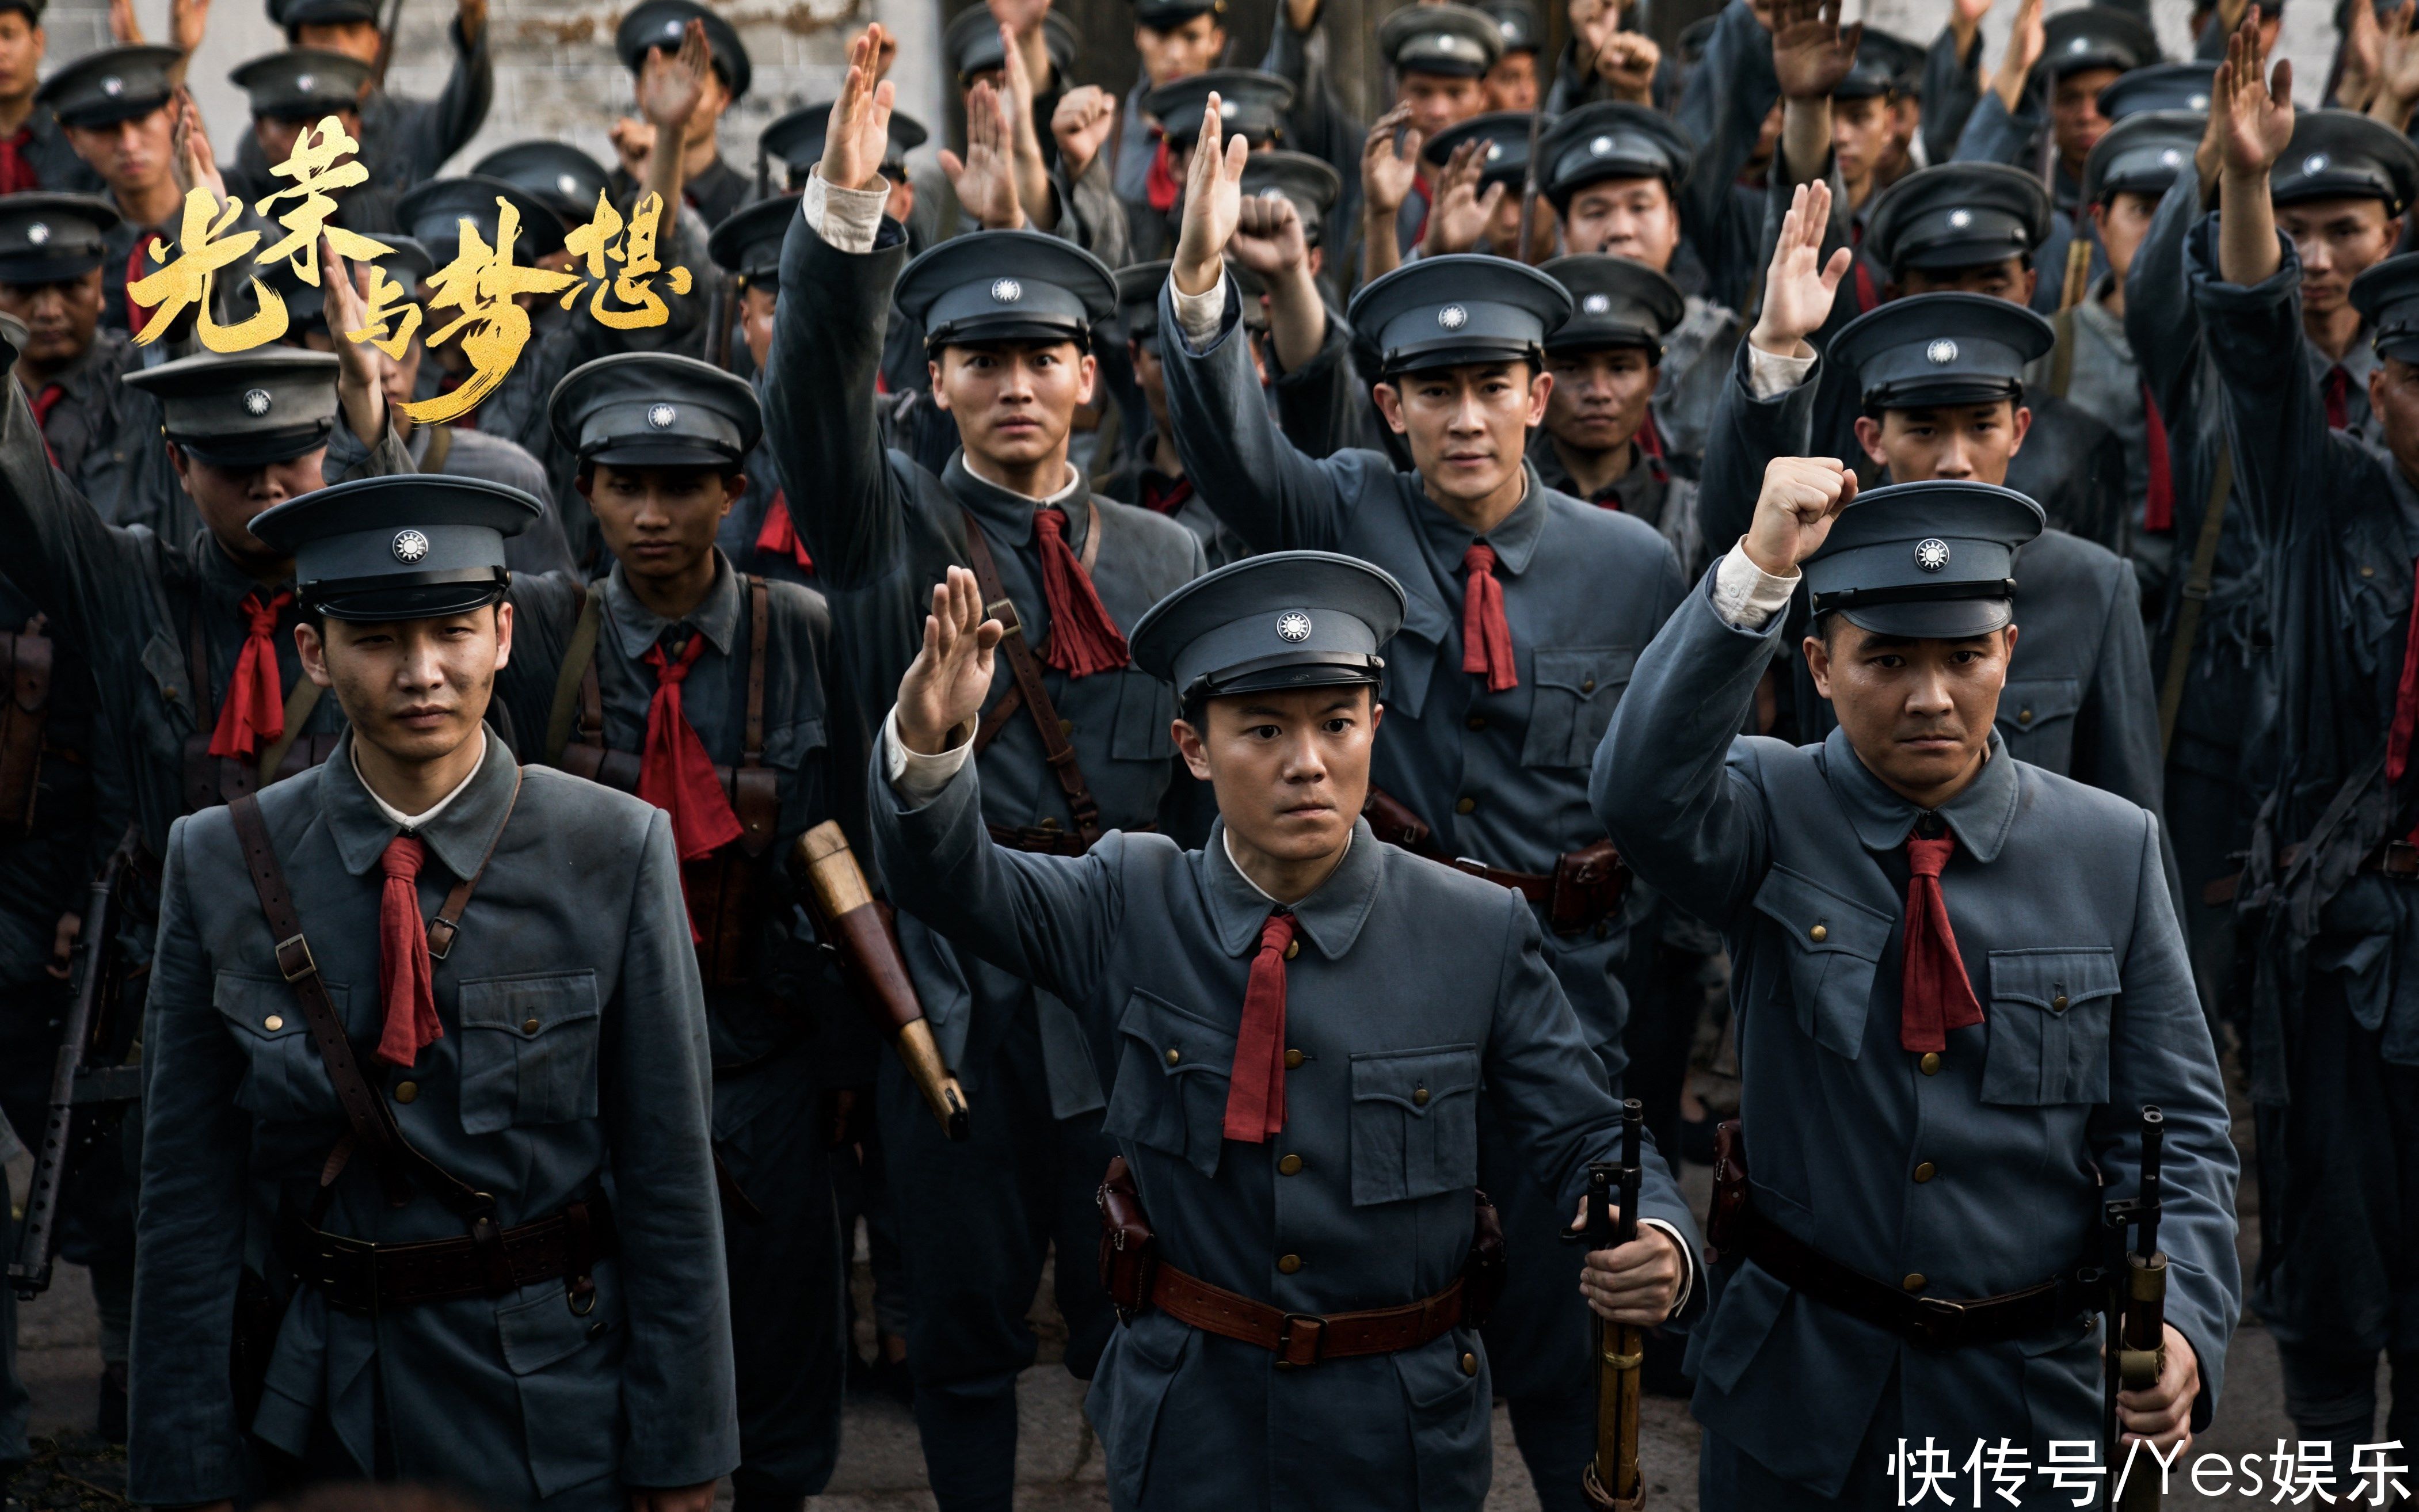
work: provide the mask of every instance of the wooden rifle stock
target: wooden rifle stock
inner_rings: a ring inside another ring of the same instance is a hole
[[[1638,1450],[1644,1331],[1633,1325],[1610,1323],[1599,1318],[1593,1320],[1597,1367],[1597,1451],[1583,1475],[1582,1489],[1591,1506],[1612,1512],[1640,1512],[1646,1500]],[[1616,1248],[1637,1239],[1640,1194],[1642,1182],[1641,1146],[1643,1117],[1641,1102],[1632,1098],[1624,1103],[1622,1162],[1618,1167],[1599,1163],[1590,1165],[1586,1227],[1588,1249]],[[1617,1191],[1619,1212],[1617,1224],[1609,1208]]]
[[[968,1108],[964,1091],[944,1063],[909,977],[887,911],[875,899],[840,825],[828,820],[800,836],[795,852],[824,941],[840,957],[851,983],[951,1140],[968,1138]]]
[[[2120,1282],[2122,1296],[2116,1330],[2118,1387],[2130,1392],[2154,1387],[2164,1367],[2164,1316],[2168,1259],[2157,1247],[2162,1201],[2161,1170],[2163,1115],[2158,1107],[2147,1105],[2141,1111],[2141,1187],[2130,1216],[2136,1231],[2136,1242],[2125,1252]],[[2162,1471],[2153,1456],[2137,1452],[2115,1504],[2122,1512],[2156,1512],[2162,1503]],[[2121,1459],[2109,1467],[2112,1478],[2125,1470]]]
[[[389,0],[382,26],[379,42],[370,73],[370,86],[373,90],[382,88],[393,53],[403,0]]]

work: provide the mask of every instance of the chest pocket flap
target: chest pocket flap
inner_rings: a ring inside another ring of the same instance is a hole
[[[1119,1021],[1120,1046],[1116,1080],[1104,1119],[1104,1131],[1113,1137],[1127,1138],[1187,1161],[1205,1177],[1214,1176],[1219,1161],[1236,1039],[1235,1030],[1140,990],[1133,992]]]
[[[1637,654],[1633,647],[1537,647],[1533,654],[1533,701],[1522,754],[1524,766],[1584,767],[1590,765],[1623,689],[1630,678]]]
[[[1790,986],[1799,1029],[1824,1047],[1851,1059],[1857,1057],[1879,963],[1898,919],[1849,898],[1798,872],[1775,863],[1758,891],[1753,905],[1776,924],[1787,944]]]
[[[1475,1127],[1481,1060],[1475,1045],[1353,1055],[1350,1061],[1350,1151],[1353,1203],[1364,1205],[1419,1198],[1476,1185]]]
[[[293,990],[285,980],[222,972],[213,979],[213,1003],[229,1027],[245,1060],[246,1072],[236,1096],[239,1106],[260,1118],[274,1119],[310,1116],[336,1110],[338,1103]],[[348,990],[345,984],[326,982],[328,996],[341,1022],[347,1019]]]
[[[1441,604],[1416,589],[1407,589],[1403,628],[1384,649],[1385,702],[1398,708],[1408,717],[1418,717],[1440,658],[1441,650],[1451,633],[1453,619]]]
[[[184,710],[187,724],[194,723],[200,717],[190,709],[193,694],[183,656],[164,634],[154,634],[145,644],[140,659],[141,665],[153,680],[162,700],[171,710]]]
[[[1992,1103],[2026,1106],[2104,1102],[2108,1095],[2108,1049],[2112,1011],[2122,986],[2114,949],[2101,948],[1993,950],[1989,956],[1991,998],[1981,1100]]]
[[[2020,733],[2036,730],[2061,720],[2071,719],[2081,710],[2082,689],[2079,680],[2071,678],[2009,680],[2004,686],[1998,706],[1997,723],[2008,733]]]
[[[462,982],[456,990],[457,1014],[462,1030],[461,1118],[466,1134],[494,1133],[509,1126],[556,1123],[597,1117],[599,1103],[597,1078],[601,1014],[593,968],[571,972],[506,977]]]

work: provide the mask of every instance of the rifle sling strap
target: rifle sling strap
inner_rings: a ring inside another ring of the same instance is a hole
[[[1009,660],[1015,685],[984,720],[976,736],[978,754],[1000,731],[1017,700],[1031,715],[1048,762],[1067,799],[1077,835],[1087,848],[1102,836],[1099,808],[1080,765],[1068,729],[1057,715],[1044,683],[1040,662],[1025,637],[1022,620],[1002,584],[992,551],[973,513],[963,512],[967,556],[984,603],[985,613],[1001,621],[1007,630],[1000,648]],[[1101,525],[1097,504],[1087,501],[1087,531],[1081,564],[1088,577],[1096,559]]]
[[[2163,673],[2158,711],[2162,758],[2172,748],[2174,730],[2203,612],[2212,589],[2215,558],[2234,483],[2234,468],[2230,446],[2220,450],[2187,580],[2182,584]]]
[[[547,764],[560,766],[563,748],[571,742],[576,718],[579,716],[583,678],[591,670],[602,622],[602,582],[590,583],[568,642],[550,707],[546,748]]]

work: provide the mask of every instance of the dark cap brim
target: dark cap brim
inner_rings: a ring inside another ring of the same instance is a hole
[[[329,617],[354,623],[378,623],[439,617],[469,612],[504,598],[510,574],[504,569],[493,569],[475,576],[465,576],[455,581],[406,584],[388,582],[355,589],[342,583],[300,585],[300,595],[317,611]]]
[[[1186,698],[1200,697],[1214,699],[1248,694],[1321,687],[1379,686],[1382,679],[1383,659],[1373,655],[1345,662],[1330,658],[1327,654],[1304,653],[1301,661],[1278,661],[1220,679],[1201,678],[1182,693]]]
[[[44,285],[80,278],[101,266],[106,256],[100,252],[90,252],[65,255],[0,257],[0,284],[25,286]]]
[[[1918,640],[1963,640],[1990,634],[2012,623],[2012,603],[2010,599],[1970,597],[1872,604],[1832,610],[1870,634]]]
[[[615,468],[661,467],[734,468],[740,465],[742,458],[692,439],[611,439],[593,451],[581,455],[582,462],[600,462]]]
[[[1417,344],[1385,350],[1382,364],[1386,378],[1466,365],[1539,360],[1542,349],[1537,346],[1508,340],[1492,341],[1456,338]]]
[[[189,457],[216,467],[249,469],[287,461],[328,444],[333,426],[331,421],[284,431],[191,440],[172,434],[166,438],[177,444]]]

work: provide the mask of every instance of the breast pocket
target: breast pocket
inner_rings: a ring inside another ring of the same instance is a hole
[[[2121,987],[2113,948],[1994,950],[1989,955],[1991,995],[1981,1100],[1990,1103],[2025,1106],[2103,1103],[2108,1098],[2108,1047],[2112,1011]]]
[[[1113,757],[1119,760],[1163,760],[1172,756],[1175,748],[1170,726],[1178,712],[1173,690],[1158,678],[1137,671],[1120,673],[1111,732],[1110,749]]]
[[[1351,1100],[1349,1120],[1352,1198],[1356,1206],[1414,1199],[1476,1186],[1476,1101],[1480,1079],[1480,1056],[1471,1045],[1354,1055],[1349,1062]]]
[[[461,1042],[461,1118],[466,1134],[490,1134],[513,1125],[541,1125],[594,1118],[598,1112],[598,1063],[601,1017],[593,970],[495,978],[460,983],[456,996]]]
[[[1214,1175],[1220,1158],[1236,1031],[1148,994],[1133,992],[1119,1022],[1120,1049],[1115,1085],[1104,1118],[1104,1131],[1114,1138],[1125,1138],[1184,1160],[1207,1177]]]
[[[1787,945],[1790,986],[1799,1029],[1822,1046],[1853,1060],[1857,1057],[1879,962],[1898,920],[1848,898],[1804,874],[1776,863],[1754,898],[1754,906],[1777,924]]]
[[[1444,609],[1419,591],[1408,594],[1402,628],[1382,651],[1385,662],[1383,702],[1412,719],[1419,717],[1454,622]]]
[[[2011,752],[2020,759],[2062,773],[2072,764],[2077,717],[2082,702],[2082,686],[2076,678],[2011,680],[2004,684],[1995,723]]]
[[[238,1105],[263,1119],[291,1119],[335,1111],[339,1105],[292,987],[283,980],[222,972],[213,980],[213,1000],[245,1058],[247,1070],[235,1096]],[[349,995],[345,985],[326,982],[326,993],[342,1022]]]
[[[1524,766],[1588,767],[1635,664],[1634,647],[1536,647],[1532,659],[1533,703],[1521,757]]]

